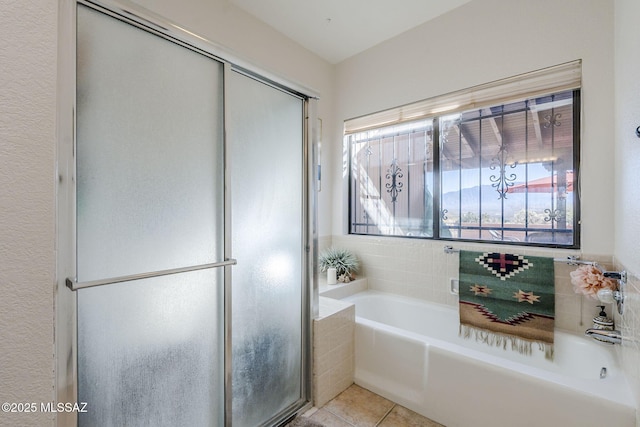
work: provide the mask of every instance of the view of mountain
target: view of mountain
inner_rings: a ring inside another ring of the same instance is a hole
[[[478,211],[478,207],[480,200],[482,203],[482,212],[488,214],[500,214],[504,205],[504,216],[508,217],[519,211],[525,209],[525,203],[527,203],[527,195],[524,193],[507,193],[505,198],[501,199],[497,190],[490,185],[486,185],[463,189],[460,193],[456,191],[443,194],[442,199],[442,209],[446,209],[451,213],[455,213],[459,211],[460,203],[462,204],[462,213]],[[543,213],[545,209],[550,209],[555,196],[551,193],[530,193],[528,196],[528,204],[529,208]],[[567,199],[567,206],[571,206],[572,202],[572,193],[569,193]]]

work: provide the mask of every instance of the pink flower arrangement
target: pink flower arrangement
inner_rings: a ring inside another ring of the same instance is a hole
[[[585,295],[593,299],[597,299],[597,292],[602,289],[617,290],[617,284],[615,280],[604,277],[602,273],[596,268],[590,265],[583,265],[570,273],[571,279],[575,292]]]

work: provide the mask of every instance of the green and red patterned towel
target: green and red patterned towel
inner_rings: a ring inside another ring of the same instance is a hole
[[[538,257],[492,252],[480,252],[460,251],[459,286],[460,332],[467,338],[474,335],[477,340],[505,348],[510,344],[511,348],[530,355],[532,343],[538,343],[541,350],[544,350],[547,358],[553,357],[555,299],[554,294],[554,264],[552,258]]]

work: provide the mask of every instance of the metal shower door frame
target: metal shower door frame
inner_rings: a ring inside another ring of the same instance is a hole
[[[317,273],[316,269],[317,239],[316,216],[318,177],[314,174],[317,158],[317,136],[316,103],[318,96],[314,91],[281,78],[237,57],[225,48],[128,1],[59,0],[58,85],[58,126],[57,130],[56,211],[57,233],[56,237],[57,267],[55,294],[55,396],[57,402],[77,402],[77,299],[75,290],[84,287],[98,286],[132,279],[131,275],[83,284],[76,281],[76,132],[76,9],[79,4],[87,6],[222,63],[224,86],[223,97],[227,98],[227,77],[231,71],[238,71],[304,100],[303,135],[303,186],[305,190],[302,204],[304,242],[301,249],[303,262],[302,317],[302,399],[287,410],[289,414],[277,414],[267,423],[279,423],[296,412],[311,407],[312,397],[311,377],[312,367],[312,319],[318,312]],[[225,426],[231,426],[232,407],[231,332],[231,306],[232,266],[236,263],[232,256],[231,227],[231,208],[230,170],[227,147],[226,120],[223,141],[224,165],[224,262],[142,274],[134,279],[207,268],[224,268],[224,352]],[[72,412],[57,412],[56,423],[60,426],[77,426],[77,414]],[[226,100],[222,109],[226,111]]]

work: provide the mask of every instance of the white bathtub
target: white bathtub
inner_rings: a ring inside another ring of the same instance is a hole
[[[579,426],[608,427],[635,427],[635,410],[630,390],[620,371],[613,346],[597,343],[588,338],[555,330],[555,361],[547,360],[534,344],[533,354],[528,356],[458,336],[458,314],[456,309],[405,297],[372,291],[364,291],[343,299],[356,304],[356,342],[355,383],[449,427],[557,427]],[[600,378],[602,368],[606,368],[606,378]]]

